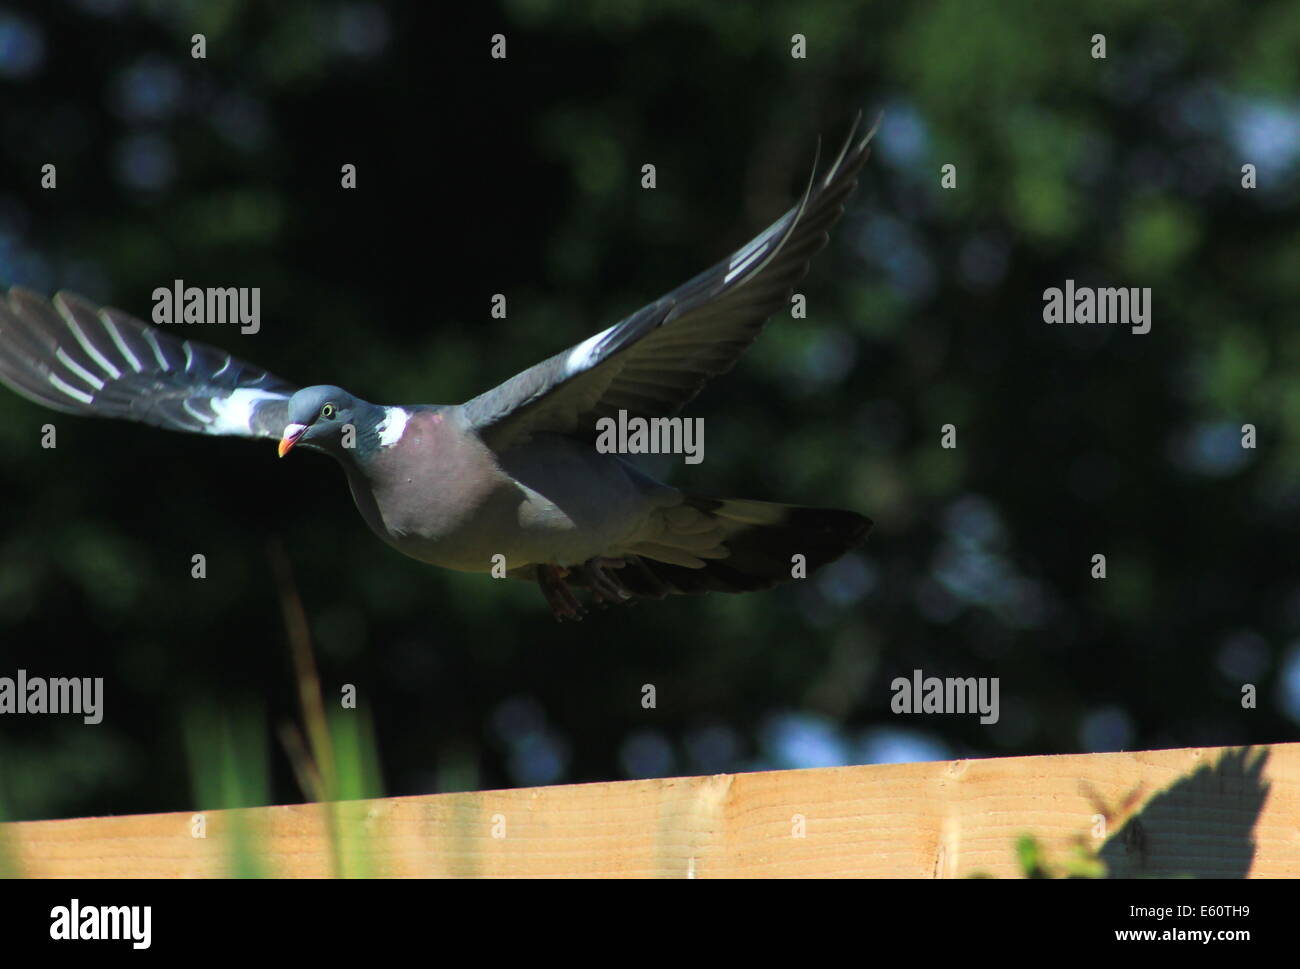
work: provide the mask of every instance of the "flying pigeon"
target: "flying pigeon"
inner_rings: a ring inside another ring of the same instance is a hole
[[[36,403],[67,413],[132,420],[176,431],[277,440],[280,457],[298,446],[324,452],[340,462],[364,521],[380,538],[407,556],[455,571],[504,573],[538,583],[557,620],[581,618],[585,611],[573,589],[585,587],[597,605],[676,595],[760,590],[807,574],[863,543],[872,523],[856,512],[700,496],[658,482],[597,445],[597,423],[604,418],[669,418],[691,401],[710,378],[728,371],[776,311],[789,305],[792,291],[841,214],[876,129],[857,138],[858,123],[823,176],[813,173],[801,199],[772,225],[728,258],[626,318],[460,405],[373,405],[332,384],[298,387],[219,349],[170,335],[162,329],[64,292],[50,300],[17,286],[0,299],[0,382]]]

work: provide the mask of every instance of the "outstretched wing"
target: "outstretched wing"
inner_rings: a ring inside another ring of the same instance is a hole
[[[287,401],[297,388],[259,368],[239,360],[219,349],[192,340],[180,340],[114,309],[100,308],[77,296],[60,293],[51,301],[31,291],[14,286],[0,302],[0,382],[27,398],[55,410],[82,415],[130,420],[178,431],[258,438],[279,438],[287,422]]]
[[[837,221],[868,153],[875,127],[855,141],[860,114],[838,157],[819,180],[814,173],[801,201],[740,250],[670,293],[609,328],[527,370],[463,405],[469,420],[489,446],[502,450],[540,430],[594,437],[597,419],[617,416],[618,410],[645,417],[672,415],[690,401],[710,378],[727,371],[758,335],[769,316],[788,304],[794,286],[806,273],[811,257],[826,244],[828,229]]]

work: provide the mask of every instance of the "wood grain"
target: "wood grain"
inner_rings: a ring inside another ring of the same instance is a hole
[[[39,877],[210,877],[249,872],[249,862],[235,861],[241,843],[257,872],[278,877],[327,877],[338,874],[411,877],[907,877],[1018,876],[1015,842],[1024,833],[1036,835],[1050,861],[1064,861],[1078,843],[1099,851],[1114,876],[1191,874],[1206,877],[1294,877],[1300,874],[1300,743],[1245,749],[1218,748],[974,760],[756,773],[422,796],[225,811],[15,823],[0,826],[1,852],[20,875]]]

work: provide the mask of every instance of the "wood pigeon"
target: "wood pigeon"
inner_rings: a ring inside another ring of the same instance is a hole
[[[297,387],[222,350],[172,335],[120,312],[62,292],[51,301],[16,286],[0,302],[0,382],[38,404],[71,414],[128,419],[177,431],[278,440],[281,457],[296,446],[322,451],[341,463],[362,516],[379,537],[408,556],[448,569],[500,573],[537,582],[557,619],[579,619],[585,611],[572,589],[584,586],[599,605],[672,595],[759,590],[808,574],[862,543],[873,523],[858,513],[755,501],[706,498],[665,485],[595,445],[601,418],[668,418],[693,399],[707,380],[730,369],[773,313],[785,307],[853,189],[876,128],[857,138],[858,121],[824,176],[813,175],[799,203],[737,252],[636,313],[463,404],[388,406],[368,403],[331,384]]]

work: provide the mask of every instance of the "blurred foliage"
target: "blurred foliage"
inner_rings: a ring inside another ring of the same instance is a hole
[[[858,192],[804,285],[809,319],[779,318],[731,374],[709,386],[690,412],[707,420],[706,462],[651,468],[699,492],[855,508],[878,522],[866,548],[806,583],[762,594],[649,603],[557,627],[534,588],[432,569],[393,553],[365,530],[338,471],[317,455],[277,462],[272,445],[165,434],[145,427],[58,418],[58,449],[38,447],[47,411],[0,393],[0,674],[104,676],[105,722],[10,716],[0,722],[0,795],[11,818],[195,809],[228,801],[230,785],[191,792],[184,726],[206,710],[255,710],[265,736],[240,799],[284,801],[303,797],[273,725],[296,719],[298,700],[267,538],[283,541],[315,645],[323,697],[358,686],[352,729],[370,717],[387,794],[901,759],[1270,742],[1294,738],[1300,715],[1300,331],[1289,320],[1300,300],[1300,7],[1290,3],[1076,4],[579,2],[520,0],[462,6],[453,20],[435,5],[320,1],[0,3],[0,284],[69,289],[147,318],[152,290],[171,281],[262,288],[262,332],[198,334],[299,383],[334,382],[378,402],[460,401],[603,327],[719,259],[780,214],[803,183],[817,136],[834,145],[856,110],[887,115]],[[891,715],[890,680],[919,668],[928,674],[1001,677],[1001,720]],[[1065,281],[1153,289],[1153,332],[1043,324],[1042,292]],[[231,751],[219,728],[196,757],[226,777]],[[492,293],[508,295],[509,319],[488,316]],[[38,188],[43,164],[58,165],[58,190]],[[342,164],[358,165],[358,189],[339,189]],[[1242,683],[1259,686],[1259,709],[1241,709]],[[493,33],[507,35],[508,59],[487,57]],[[1090,579],[1090,557],[1107,554],[1109,579]],[[940,189],[939,167],[957,165],[958,189]],[[638,187],[643,163],[657,165],[658,189]],[[193,33],[207,34],[207,60],[189,57]],[[807,35],[808,58],[790,58],[791,34]],[[1258,449],[1239,447],[1243,423],[1258,427]],[[938,447],[945,423],[958,426],[958,449]],[[1258,189],[1240,188],[1244,163],[1258,166]],[[1107,59],[1089,57],[1094,32],[1107,35]],[[196,551],[209,560],[206,580],[189,577]],[[644,683],[657,686],[657,709],[640,706]]]
[[[205,810],[238,808],[271,804],[268,788],[269,774],[264,725],[256,714],[245,713],[233,721],[213,710],[195,709],[187,712],[186,735],[188,760],[191,768],[194,797],[192,804]],[[234,877],[262,877],[265,873],[260,862],[256,833],[248,823],[245,815],[236,812],[231,814],[228,846],[230,870]]]
[[[1049,860],[1041,844],[1031,835],[1023,835],[1017,840],[1016,851],[1022,874],[1027,878],[1105,878],[1107,874],[1106,864],[1084,845],[1075,844],[1065,859],[1055,862]]]

